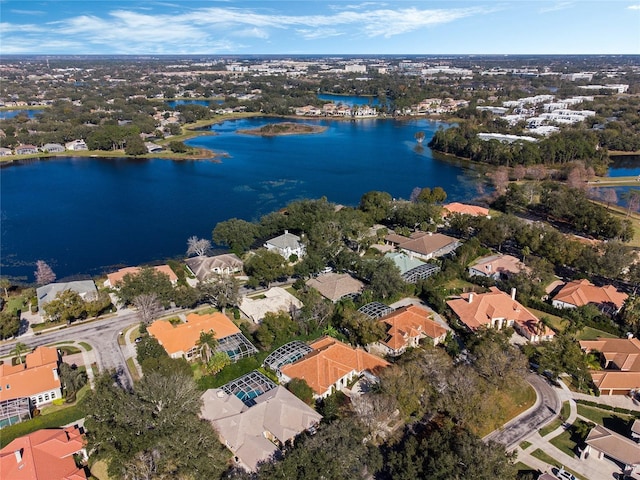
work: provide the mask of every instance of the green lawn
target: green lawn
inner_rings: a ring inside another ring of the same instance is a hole
[[[578,340],[595,340],[600,337],[605,338],[618,338],[617,336],[607,332],[602,331],[592,327],[586,326],[579,332],[578,336]]]
[[[525,441],[524,441],[520,443],[519,446],[522,450],[526,450],[528,447],[532,445],[531,442]]]
[[[628,415],[623,414],[601,409],[594,407],[578,404],[577,409],[579,415],[593,422],[604,426],[625,436],[628,434],[629,424],[635,418]]]
[[[79,342],[79,345],[83,348],[88,352],[92,350],[92,346],[89,344],[85,342]]]
[[[537,448],[531,455],[546,463],[559,468],[562,464],[545,452]],[[577,478],[583,480],[589,480],[589,479],[568,468],[564,467],[564,471],[565,470],[573,474]]]
[[[533,309],[533,308],[528,307],[526,308],[540,319],[544,317],[548,318],[549,322],[549,326],[556,331],[561,332],[563,331],[565,327],[567,322],[559,316],[553,315],[540,310]]]
[[[559,435],[550,440],[550,443],[563,452],[571,457],[575,457],[577,443],[574,439],[573,429],[568,429],[563,432]]]
[[[560,417],[556,419],[549,424],[539,430],[539,434],[543,437],[550,433],[556,429],[561,426],[565,419],[569,418],[570,412],[570,405],[568,401],[563,402],[560,414]]]
[[[134,382],[139,380],[140,376],[137,369],[135,364],[133,358],[128,358],[126,361],[127,366],[130,372],[132,378]]]

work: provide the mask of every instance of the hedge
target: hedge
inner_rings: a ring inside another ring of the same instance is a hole
[[[84,417],[84,411],[76,405],[45,415],[38,416],[20,423],[2,428],[0,431],[0,448],[3,448],[15,439],[38,430],[48,428],[56,428],[73,423]]]
[[[635,417],[640,419],[640,411],[627,409],[619,407],[615,407],[586,400],[578,399],[576,403],[591,407],[622,414]]]

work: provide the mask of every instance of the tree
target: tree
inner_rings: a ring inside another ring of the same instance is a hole
[[[70,403],[75,401],[77,392],[87,383],[87,376],[86,372],[77,368],[77,366],[68,364],[64,362],[60,364],[60,379],[66,395],[66,402]]]
[[[314,403],[313,392],[312,388],[308,384],[305,379],[293,378],[288,384],[287,382],[286,388],[298,398],[310,406]]]
[[[36,270],[34,273],[37,285],[46,285],[55,281],[56,275],[48,264],[42,260],[38,260],[36,263]]]
[[[384,323],[373,319],[361,313],[351,306],[346,306],[337,315],[337,320],[338,324],[351,343],[364,346],[374,343],[386,336],[386,327]]]
[[[423,141],[425,137],[425,133],[423,131],[419,131],[414,134],[414,137],[419,144],[421,144]]]
[[[220,478],[227,467],[228,451],[222,446],[209,422],[200,419],[200,394],[189,372],[163,372],[153,371],[144,375],[131,393],[116,387],[109,372],[97,378],[95,388],[84,400],[85,418],[87,429],[87,448],[96,458],[108,460],[109,475],[114,478],[141,478],[143,472],[149,479],[176,478]]]
[[[14,346],[14,348],[9,352],[13,355],[18,358],[18,362],[21,364],[23,363],[23,359],[22,357],[24,353],[28,351],[28,346],[25,344],[21,342],[17,342]]]
[[[221,371],[224,368],[232,363],[231,359],[227,353],[223,351],[215,351],[210,357],[206,365],[206,370],[209,375],[215,375]]]
[[[138,134],[127,136],[126,141],[125,152],[127,155],[138,156],[148,153],[148,151],[143,140]]]
[[[188,247],[187,252],[187,256],[197,255],[199,257],[204,256],[210,250],[211,246],[211,242],[206,239],[200,239],[196,236],[193,236],[188,239],[187,243]]]
[[[372,291],[375,298],[385,300],[393,297],[403,292],[407,285],[401,275],[399,270],[392,261],[386,258],[382,258],[375,263],[375,268],[370,278],[370,283],[369,287]]]
[[[198,284],[197,288],[203,298],[209,301],[221,309],[224,314],[226,307],[238,306],[239,301],[239,291],[240,285],[238,279],[230,275],[212,273],[206,277],[204,281]]]
[[[151,267],[143,267],[140,271],[134,274],[129,273],[124,276],[122,280],[118,285],[119,288],[116,293],[121,303],[126,306],[133,303],[134,298],[143,294],[155,294],[159,302],[165,307],[169,305],[173,295],[173,288],[169,276]]]
[[[611,188],[606,188],[608,189],[604,189],[602,198],[603,200],[607,205],[607,210],[609,210],[611,203],[616,204],[618,201],[618,197],[616,192],[615,189]]]
[[[5,300],[8,300],[8,291],[11,287],[12,285],[10,280],[6,277],[0,277],[0,288],[4,289],[4,294]]]
[[[214,229],[212,235],[213,240],[216,244],[228,246],[233,252],[239,255],[248,250],[255,240],[258,234],[258,226],[252,223],[237,218],[233,218],[226,221],[218,223]]]
[[[85,302],[78,292],[69,289],[58,293],[54,299],[45,304],[43,308],[47,318],[52,321],[64,321],[68,323],[72,321],[86,317],[87,311]]]
[[[198,339],[196,343],[196,347],[198,347],[199,353],[205,364],[209,362],[212,352],[217,348],[218,342],[215,336],[215,332],[212,330],[207,331],[201,331]]]
[[[264,249],[260,249],[247,259],[244,266],[246,272],[256,283],[263,284],[269,287],[270,283],[280,278],[287,277],[290,273],[290,269],[287,260],[277,253]]]
[[[185,153],[189,151],[190,149],[184,142],[178,141],[170,141],[168,145],[169,149],[174,153]]]
[[[368,214],[373,222],[379,222],[388,218],[391,212],[392,200],[391,195],[385,192],[375,191],[371,191],[364,194],[361,198],[359,206],[360,210]]]
[[[19,333],[20,329],[20,319],[17,312],[6,309],[0,312],[0,339],[7,339],[15,336]]]
[[[159,299],[155,293],[141,293],[132,299],[132,304],[136,307],[138,316],[140,320],[144,325],[150,325],[162,309]]]
[[[255,338],[264,351],[271,349],[273,345],[282,344],[291,338],[297,331],[297,325],[286,312],[281,312],[275,313],[271,312],[267,312],[263,320],[258,328],[254,333]]]

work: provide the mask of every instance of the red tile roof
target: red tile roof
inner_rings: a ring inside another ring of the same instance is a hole
[[[621,308],[628,297],[625,293],[617,291],[617,289],[611,285],[600,287],[595,286],[585,279],[573,281],[566,284],[552,300],[559,301],[579,307],[590,303],[600,305],[610,304],[615,305],[617,311]]]
[[[61,386],[57,371],[58,363],[58,354],[55,348],[40,346],[33,352],[27,355],[24,363],[13,366],[9,364],[4,364],[0,365],[0,401],[31,396],[39,393],[57,389],[60,390]]]
[[[605,361],[605,370],[599,370],[590,372],[595,385],[602,391],[612,390],[627,391],[640,388],[640,340],[636,338],[626,339],[614,338],[610,339],[601,338],[591,341],[579,341],[581,348],[588,352],[596,351],[600,352]]]
[[[44,429],[15,439],[0,451],[0,471],[3,480],[78,480],[87,478],[83,470],[76,467],[73,455],[84,448],[85,440],[83,435],[77,427],[68,427],[64,429]]]
[[[476,216],[489,216],[489,209],[473,205],[466,204],[455,202],[448,204],[443,206],[443,216],[447,216],[448,213],[456,213],[469,215]]]
[[[379,320],[388,326],[387,334],[387,338],[381,342],[393,350],[397,350],[408,345],[410,338],[421,338],[428,337],[434,339],[438,338],[446,334],[446,329],[441,326],[432,320],[432,316],[430,312],[415,305],[409,305],[401,308],[383,317]]]
[[[108,274],[107,277],[108,281],[111,286],[115,286],[119,282],[123,280],[124,276],[128,274],[135,275],[141,271],[141,267],[125,267],[115,272]],[[178,278],[171,268],[167,265],[161,265],[153,267],[156,271],[167,275],[172,283],[177,282]]]
[[[175,326],[166,320],[158,320],[148,327],[149,334],[156,338],[165,349],[170,356],[175,354],[184,353],[195,347],[200,337],[200,332],[214,331],[214,337],[218,340],[240,332],[240,330],[227,316],[219,312],[206,315],[200,315],[193,313],[186,316],[186,323],[181,323]]]
[[[317,395],[323,395],[340,379],[354,370],[359,374],[365,371],[373,371],[390,365],[386,361],[359,348],[355,349],[331,337],[324,337],[311,344],[313,351],[295,363],[281,367],[282,374],[290,378],[297,378],[304,379]]]

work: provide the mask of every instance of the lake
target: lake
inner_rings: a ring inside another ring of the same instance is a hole
[[[37,114],[42,112],[42,109],[32,109],[28,110],[0,110],[0,120],[8,119],[13,118],[21,114],[26,115],[30,118],[34,118]]]
[[[421,119],[406,121],[384,120],[339,121],[307,120],[303,122],[328,126],[324,133],[298,136],[264,137],[235,134],[236,129],[255,128],[281,119],[257,118],[226,122],[211,128],[214,134],[193,139],[188,144],[228,153],[221,163],[206,161],[175,161],[156,159],[59,158],[18,163],[3,168],[0,176],[1,270],[4,275],[32,282],[35,262],[39,259],[47,261],[60,278],[82,274],[97,275],[120,266],[133,265],[184,255],[187,238],[193,235],[209,238],[216,223],[234,217],[252,221],[297,199],[326,197],[333,202],[356,206],[363,193],[372,190],[388,191],[394,197],[409,198],[413,187],[442,186],[452,200],[468,201],[477,196],[480,174],[460,163],[434,158],[429,148],[418,148],[414,139],[415,131],[425,131],[425,145],[441,124]]]
[[[328,101],[338,104],[341,103],[350,106],[350,107],[362,105],[369,105],[376,106],[380,105],[378,97],[360,96],[339,95],[331,94],[318,94],[317,97],[319,100]]]
[[[182,100],[173,100],[165,102],[169,107],[174,108],[178,105],[198,105],[208,107],[212,106],[211,103],[214,106],[220,105],[224,103],[224,100],[198,100],[184,99]]]

